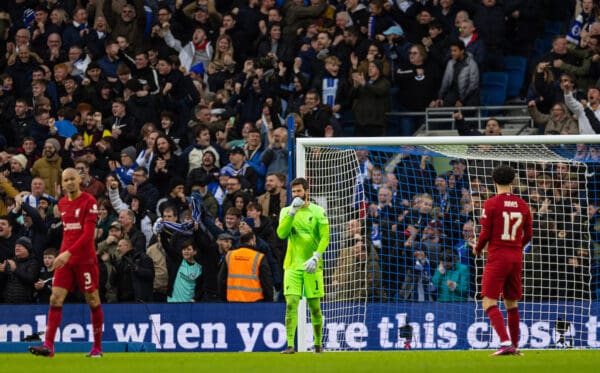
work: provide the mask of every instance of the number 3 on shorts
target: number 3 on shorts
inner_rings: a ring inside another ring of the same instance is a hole
[[[92,283],[92,281],[91,274],[88,272],[84,272],[83,275],[85,280],[84,282],[85,290],[89,289]]]

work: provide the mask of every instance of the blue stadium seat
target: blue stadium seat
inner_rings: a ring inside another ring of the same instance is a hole
[[[544,35],[552,37],[554,36],[563,34],[563,30],[564,22],[562,21],[545,21],[544,28]]]
[[[524,81],[527,65],[527,60],[525,57],[515,56],[504,56],[504,69],[508,76],[506,98],[513,98],[519,96],[520,91]]]
[[[503,105],[506,99],[508,76],[508,74],[504,72],[487,72],[482,74],[482,80],[480,86],[480,102],[481,106],[496,106]]]
[[[552,37],[550,36],[543,36],[545,37],[540,37],[535,40],[534,43],[532,54],[531,58],[535,60],[536,58],[545,54],[546,53],[550,52],[550,51],[552,47]]]

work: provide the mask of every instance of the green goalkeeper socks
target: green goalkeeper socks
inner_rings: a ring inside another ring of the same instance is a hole
[[[285,323],[286,329],[287,343],[288,347],[294,347],[295,335],[296,330],[298,321],[297,312],[298,314],[298,306],[300,298],[299,296],[291,295],[287,295],[286,298],[286,306]]]
[[[313,327],[314,339],[314,346],[322,346],[323,323],[323,319],[322,312],[320,306],[320,298],[312,298],[307,300],[308,305],[311,317],[311,322]]]

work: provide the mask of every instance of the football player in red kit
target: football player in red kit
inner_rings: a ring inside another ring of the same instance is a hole
[[[102,357],[102,342],[103,314],[98,289],[99,271],[94,242],[94,233],[98,213],[96,198],[80,189],[81,178],[77,170],[69,167],[62,172],[62,188],[65,196],[59,200],[58,205],[63,225],[63,236],[60,253],[56,258],[54,263],[55,269],[50,300],[50,306],[44,344],[29,347],[31,354],[50,357],[54,356],[54,341],[57,329],[60,325],[62,317],[62,306],[68,293],[76,288],[83,292],[90,308],[94,342],[88,357]]]
[[[493,169],[492,178],[496,188],[496,195],[485,202],[482,210],[480,222],[482,229],[476,245],[473,250],[474,255],[479,256],[486,247],[488,252],[482,280],[482,307],[486,312],[494,329],[500,338],[501,346],[492,356],[505,355],[521,355],[517,349],[519,338],[519,325],[520,319],[518,307],[518,301],[522,295],[522,283],[521,278],[523,254],[523,248],[532,239],[532,217],[529,207],[525,201],[512,193],[512,185],[516,172],[511,166],[502,165]],[[510,336],[506,330],[504,318],[497,304],[501,293],[507,311]]]

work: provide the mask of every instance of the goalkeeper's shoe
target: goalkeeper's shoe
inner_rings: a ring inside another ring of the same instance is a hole
[[[103,355],[102,351],[96,348],[92,348],[92,350],[87,354],[84,356],[91,358],[99,358],[103,357]]]
[[[322,354],[324,351],[323,346],[314,346],[314,353],[317,354]]]
[[[285,350],[281,351],[281,354],[294,354],[296,352],[294,348],[295,347],[287,347]]]
[[[513,345],[509,345],[507,346],[501,346],[498,350],[491,354],[489,355],[492,356],[513,355],[514,355],[516,350]]]
[[[47,357],[52,357],[55,355],[54,350],[44,344],[38,344],[40,345],[33,346],[29,346],[29,352],[33,354],[33,355]]]

